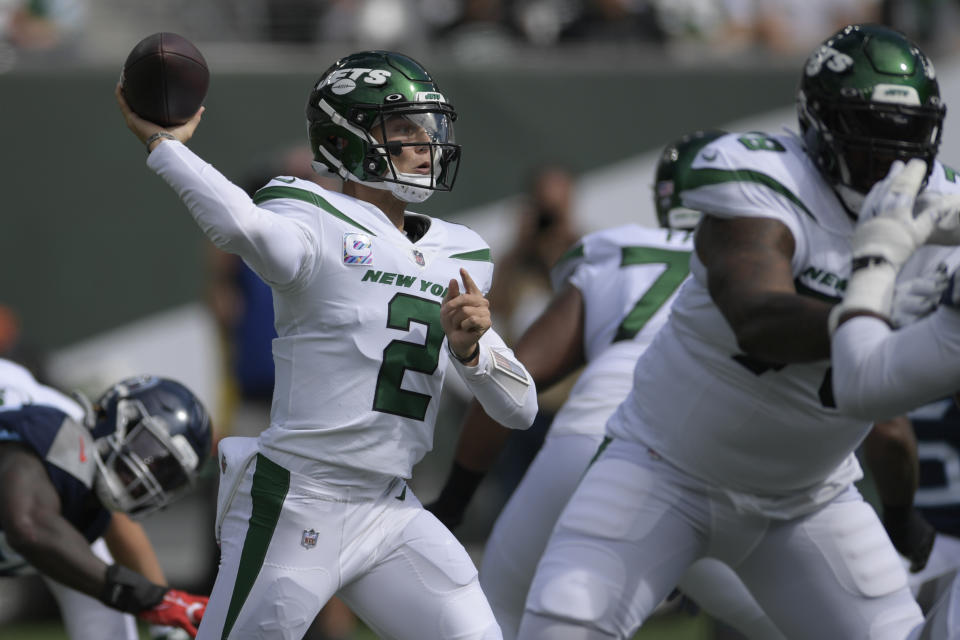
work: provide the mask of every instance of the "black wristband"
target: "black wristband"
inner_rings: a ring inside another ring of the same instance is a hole
[[[476,357],[479,352],[479,342],[474,344],[474,348],[468,356],[462,358],[456,354],[450,346],[448,341],[448,350],[453,357],[455,359],[462,364],[466,365]]]
[[[485,475],[484,472],[468,470],[454,460],[450,474],[437,500],[438,503],[463,507],[471,500],[475,492]]]
[[[99,597],[100,601],[112,608],[135,614],[154,607],[161,602],[169,587],[156,585],[140,574],[119,564],[113,564],[107,568],[105,585]]]

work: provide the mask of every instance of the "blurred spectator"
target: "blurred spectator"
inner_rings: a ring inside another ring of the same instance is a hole
[[[83,23],[85,11],[85,0],[0,0],[0,35],[14,46],[26,50],[39,50],[50,49],[58,45],[65,38],[78,32]]]
[[[880,0],[721,0],[728,17],[729,33],[745,34],[748,40],[765,49],[783,55],[794,55],[805,53],[822,41],[825,34],[831,33],[848,24],[862,22],[874,22],[879,19]]]
[[[512,245],[498,262],[489,298],[501,334],[509,344],[517,338],[540,313],[552,295],[549,271],[559,258],[581,235],[575,224],[573,208],[574,178],[569,169],[556,165],[547,165],[538,168],[532,173],[524,202],[518,214],[516,234]]]
[[[511,19],[507,12],[504,0],[463,0],[463,10],[459,18],[436,32],[438,44],[449,49],[452,55],[459,60],[474,63],[508,61],[514,56],[523,36]]]
[[[212,272],[209,303],[220,328],[227,358],[226,363],[228,386],[223,392],[227,427],[220,437],[227,435],[256,436],[269,425],[274,376],[272,341],[276,336],[271,290],[238,256],[220,251],[210,246]],[[285,149],[264,166],[254,171],[240,184],[251,196],[275,176],[291,176],[314,181],[329,189],[340,189],[340,179],[316,175],[311,166],[312,155],[309,148],[305,145]],[[343,640],[353,637],[357,625],[355,616],[341,600],[333,597],[321,611],[307,635],[305,640]]]
[[[540,314],[553,296],[549,271],[558,260],[581,236],[574,220],[574,200],[575,178],[568,168],[557,165],[545,165],[535,169],[531,174],[525,198],[517,217],[517,228],[512,245],[498,262],[489,296],[490,306],[498,331],[509,344],[513,343]],[[527,430],[514,433],[490,473],[497,496],[486,500],[483,536],[487,534],[494,520],[518,484],[538,451],[555,413],[566,399],[578,372],[538,396],[539,412],[532,426]]]
[[[665,35],[657,21],[656,13],[651,3],[643,0],[584,0],[582,11],[578,18],[561,32],[559,40],[574,42],[599,42],[620,44],[649,42],[660,43],[664,41]]]

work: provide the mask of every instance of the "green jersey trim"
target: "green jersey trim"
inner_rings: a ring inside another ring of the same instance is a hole
[[[566,261],[584,257],[584,244],[577,244],[563,253],[557,261],[554,267],[555,268]]]
[[[242,549],[238,572],[223,629],[222,638],[226,639],[230,633],[259,573],[270,545],[273,534],[281,514],[284,501],[289,488],[290,472],[257,453],[256,465],[251,487],[252,512]]]
[[[265,201],[284,198],[301,200],[322,209],[337,218],[373,236],[377,235],[342,212],[341,212],[320,196],[310,191],[293,187],[283,187],[274,186],[261,188],[254,196],[253,202],[258,205]]]
[[[816,219],[812,213],[796,195],[778,181],[765,174],[756,171],[743,169],[737,170],[705,169],[695,169],[690,171],[684,185],[684,190],[691,190],[700,187],[721,184],[731,182],[752,182],[766,186],[789,200],[797,206],[812,219]]]
[[[492,262],[492,259],[490,249],[482,249],[456,254],[449,256],[452,259],[457,259],[471,261],[477,261]]]

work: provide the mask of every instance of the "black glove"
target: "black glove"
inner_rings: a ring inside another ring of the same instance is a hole
[[[454,462],[451,472],[437,499],[433,502],[425,505],[425,509],[434,514],[448,529],[453,530],[461,524],[467,507],[478,486],[486,473],[469,470]]]
[[[932,550],[936,534],[935,528],[912,506],[906,507],[893,507],[883,506],[883,524],[890,538],[898,552],[910,561],[910,572],[915,573],[921,571],[926,565]]]

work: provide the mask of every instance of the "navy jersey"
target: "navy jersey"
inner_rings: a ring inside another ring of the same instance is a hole
[[[32,450],[43,462],[49,477],[61,501],[61,515],[75,527],[90,543],[100,537],[110,522],[111,514],[101,505],[93,490],[96,467],[94,460],[94,441],[88,429],[79,424],[62,411],[54,407],[41,405],[24,405],[14,410],[0,410],[0,443],[18,442]],[[24,559],[10,549],[0,530],[0,575],[17,575],[31,572]]]
[[[918,440],[919,484],[915,499],[916,506],[938,531],[955,536],[960,536],[960,410],[952,399],[945,399],[925,406],[909,413]]]

